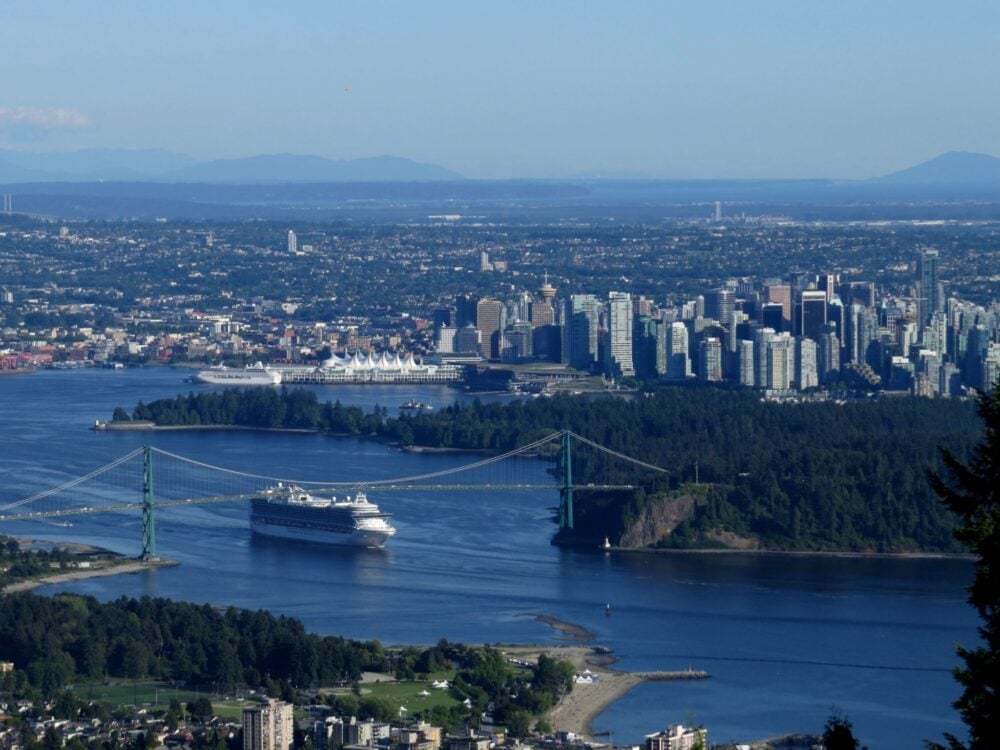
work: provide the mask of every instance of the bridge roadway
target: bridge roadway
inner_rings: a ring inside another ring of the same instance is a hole
[[[474,491],[478,490],[499,491],[557,490],[560,486],[552,484],[441,484],[416,485],[412,484],[358,484],[340,486],[333,488],[309,488],[308,493],[315,495],[321,495],[350,492],[385,491]],[[66,509],[13,514],[0,514],[0,522],[6,522],[91,514],[120,512],[145,509],[144,501],[137,501]],[[156,501],[152,504],[156,509],[201,504],[247,501],[260,497],[260,492]],[[574,491],[622,491],[636,489],[633,485],[589,485],[575,486]]]

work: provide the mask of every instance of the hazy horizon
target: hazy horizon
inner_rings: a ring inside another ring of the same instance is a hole
[[[206,161],[285,152],[348,159],[391,155],[444,167],[471,178],[618,176],[677,179],[778,178],[869,178],[902,169],[952,150],[1000,154],[998,64],[991,31],[1000,21],[1000,7],[975,1],[948,8],[925,1],[868,4],[850,1],[830,6],[789,2],[617,5],[609,3],[471,5],[453,2],[364,4],[305,2],[288,9],[257,2],[206,6],[185,0],[161,8],[109,1],[77,6],[42,0],[9,4],[0,34],[8,59],[0,101],[0,149],[61,152],[89,148],[163,149]]]

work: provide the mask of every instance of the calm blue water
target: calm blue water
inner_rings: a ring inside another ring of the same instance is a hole
[[[704,668],[713,674],[707,682],[643,684],[600,716],[595,728],[609,730],[616,742],[633,742],[667,724],[695,720],[709,727],[711,741],[745,740],[790,731],[819,731],[834,705],[850,717],[861,740],[872,748],[920,747],[923,740],[963,729],[950,705],[958,692],[949,671],[954,664],[953,643],[974,641],[976,620],[962,593],[973,572],[969,562],[689,555],[604,555],[561,550],[550,546],[552,494],[452,492],[372,495],[394,518],[399,531],[387,550],[347,552],[250,538],[245,506],[202,506],[162,510],[158,516],[158,552],[181,563],[180,567],[46,588],[90,594],[102,599],[144,594],[270,610],[301,618],[310,629],[389,643],[432,643],[442,637],[467,642],[554,642],[558,636],[529,616],[540,612],[583,625],[614,650],[623,669]],[[0,378],[4,424],[0,439],[0,506],[96,468],[144,443],[224,466],[303,479],[390,477],[430,471],[469,461],[468,457],[405,454],[376,443],[312,435],[238,432],[102,433],[87,430],[96,418],[107,419],[114,407],[189,391],[183,369],[53,372]],[[139,518],[115,515],[81,517],[68,528],[39,523],[2,526],[3,533],[96,543],[132,555],[139,550]],[[318,387],[321,396],[352,404],[389,406],[390,414],[411,397],[440,406],[456,399],[456,392],[442,387]]]

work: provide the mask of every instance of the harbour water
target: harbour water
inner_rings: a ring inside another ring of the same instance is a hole
[[[150,595],[268,610],[300,618],[313,631],[398,643],[432,643],[441,638],[470,642],[558,642],[560,635],[532,618],[539,612],[582,625],[616,653],[621,668],[642,670],[705,669],[713,675],[706,681],[646,683],[606,710],[594,724],[618,742],[634,742],[668,724],[694,721],[708,726],[711,741],[746,740],[792,731],[819,732],[833,707],[849,716],[861,741],[872,748],[918,747],[944,732],[963,733],[951,703],[959,693],[950,672],[956,661],[953,644],[974,642],[977,619],[963,597],[973,569],[967,560],[946,560],[675,554],[610,554],[564,550],[549,545],[556,493],[368,493],[393,516],[399,532],[386,549],[346,551],[250,537],[246,506],[216,505],[164,509],[157,517],[158,551],[181,563],[177,567],[42,588],[42,592],[72,591],[104,598]],[[420,473],[466,462],[468,456],[403,453],[380,443],[307,434],[218,431],[178,432],[93,432],[88,427],[121,407],[206,387],[183,383],[187,370],[148,368],[40,373],[0,378],[0,400],[5,418],[0,441],[0,505],[64,482],[147,443],[218,465],[304,479],[377,478]],[[31,523],[0,525],[0,533],[93,543],[133,555],[139,550],[139,517],[95,515],[74,519],[71,526]],[[441,406],[463,396],[444,386],[317,386],[322,398],[395,410],[410,399]]]

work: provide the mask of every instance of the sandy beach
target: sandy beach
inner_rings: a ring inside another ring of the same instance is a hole
[[[613,669],[609,665],[614,663],[614,658],[605,648],[588,645],[559,645],[551,647],[539,646],[507,647],[503,651],[511,657],[535,662],[541,654],[573,663],[579,675],[589,670],[594,682],[578,682],[549,714],[554,729],[589,737],[593,736],[593,720],[606,708],[638,685],[646,681],[704,679],[709,677],[707,672],[688,669],[673,671],[641,672],[626,672]],[[536,615],[536,619],[543,622],[578,643],[592,640],[592,634],[584,628],[543,615]]]
[[[3,594],[10,594],[32,590],[41,586],[90,578],[124,574],[136,573],[153,568],[173,566],[179,564],[173,561],[161,559],[147,561],[137,560],[123,560],[107,566],[83,569],[76,569],[34,579],[16,582],[3,589]]]

